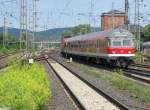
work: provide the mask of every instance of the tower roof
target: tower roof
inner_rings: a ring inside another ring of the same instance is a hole
[[[107,16],[111,15],[112,17],[112,14],[117,15],[125,15],[125,12],[124,12],[117,10],[112,10],[105,13],[102,13],[101,17],[102,16]]]

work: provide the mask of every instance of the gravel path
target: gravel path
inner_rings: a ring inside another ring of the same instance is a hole
[[[77,68],[72,65],[68,63],[64,63],[64,60],[65,59],[57,55],[57,58],[56,55],[52,56],[54,57],[58,59],[59,59],[59,61],[63,62],[63,64],[67,65],[68,68],[69,66],[69,68],[80,76],[91,82],[93,84],[98,88],[102,90],[106,93],[115,98],[119,101],[121,102],[132,109],[141,110],[150,110],[150,105],[146,105],[144,102],[140,102],[135,99],[130,95],[129,94],[128,92],[121,90],[119,90],[111,86],[108,82],[95,77],[85,73],[81,72],[80,68]]]
[[[67,93],[65,91],[63,86],[62,86],[60,81],[55,74],[54,72],[53,74],[53,72],[49,66],[45,61],[42,61],[42,64],[44,64],[46,71],[48,74],[49,78],[51,81],[52,97],[52,98],[48,100],[50,100],[48,104],[48,110],[77,110],[77,109],[70,98],[69,97]]]

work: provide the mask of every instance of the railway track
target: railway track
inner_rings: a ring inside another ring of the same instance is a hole
[[[149,85],[150,83],[150,72],[142,70],[134,69],[130,68],[128,69],[124,70],[126,69],[123,70],[125,76],[127,76],[139,81],[140,81]]]
[[[47,61],[50,66],[56,74],[72,96],[75,101],[80,109],[90,110],[101,109],[106,110],[110,109],[115,110],[122,109],[120,110],[125,110],[129,109],[129,108],[104,92],[96,87],[92,84],[86,80],[75,73],[67,67],[62,63],[60,63],[57,59],[57,61],[51,58],[49,59],[47,59]],[[76,81],[78,82],[73,82]],[[83,85],[85,86],[80,86]],[[71,77],[68,77],[69,76]]]
[[[5,55],[0,55],[0,70],[5,68],[9,66],[8,65],[7,60],[8,62],[7,58],[16,54],[18,53],[16,52],[11,52],[13,53],[3,54]],[[18,58],[19,60],[22,56],[19,58]]]
[[[137,64],[132,64],[132,66],[140,67],[145,68],[150,68],[150,65],[145,64],[141,64],[135,63]]]
[[[134,78],[135,79],[139,80],[146,83],[150,84],[150,65],[140,64],[132,64],[129,68],[125,70],[126,69],[122,70],[127,74],[125,75],[129,75],[129,76]]]
[[[16,54],[16,52],[11,52],[13,53],[3,54],[5,55],[0,55],[0,60],[4,58],[6,58],[12,55]]]
[[[122,70],[124,75],[127,77],[131,78],[138,81],[139,82],[145,85],[150,86],[150,76],[149,78],[150,71],[145,70],[141,69],[134,69],[129,68],[127,69],[120,69]],[[87,61],[80,60],[76,60],[77,62],[85,64],[85,65],[94,66],[94,67],[106,70],[113,72],[114,70],[115,69],[108,66],[106,66],[92,62],[88,63]],[[146,64],[145,66],[147,66]]]

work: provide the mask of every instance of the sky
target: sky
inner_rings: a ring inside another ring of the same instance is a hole
[[[58,28],[67,27],[71,27],[80,24],[91,24],[91,26],[93,26],[100,27],[101,21],[100,17],[102,13],[107,12],[113,9],[118,9],[116,10],[124,11],[124,1],[126,0],[40,0],[36,2],[37,8],[37,13],[38,11],[37,22],[37,26],[38,24],[37,30],[40,31],[45,29]],[[20,8],[19,3],[20,5],[20,0],[0,0],[0,15],[1,13],[0,20],[0,26],[3,26],[3,21],[4,15],[6,15],[7,23],[8,26],[11,27],[19,28],[19,21],[20,17],[19,16],[20,12]],[[150,0],[143,0],[143,4],[141,1],[140,6],[140,15],[143,16],[143,20],[141,20],[141,25],[145,25],[150,23]],[[32,25],[32,14],[31,16],[32,10],[32,0],[28,0],[28,28],[33,26]],[[133,24],[134,16],[134,0],[129,0],[130,5],[129,16],[130,19]],[[89,13],[92,13],[92,16],[89,16]],[[91,1],[93,5],[91,7]]]

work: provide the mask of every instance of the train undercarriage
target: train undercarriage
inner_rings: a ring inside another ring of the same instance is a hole
[[[124,68],[128,68],[129,65],[133,63],[133,61],[132,57],[106,57],[102,58],[98,57],[84,56],[71,54],[63,53],[64,52],[61,53],[63,57],[70,58],[70,57],[74,59],[84,60],[85,61],[99,64],[105,66],[109,67]]]

